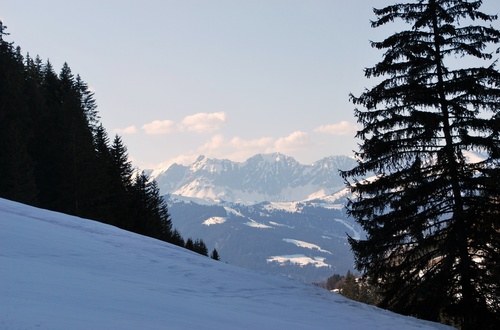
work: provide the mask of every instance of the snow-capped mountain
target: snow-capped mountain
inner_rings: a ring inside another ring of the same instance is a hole
[[[324,280],[335,273],[345,274],[347,270],[354,270],[354,259],[346,237],[362,238],[364,233],[357,223],[346,215],[344,208],[350,193],[337,171],[354,168],[356,160],[346,156],[329,156],[309,165],[303,165],[292,158],[278,153],[264,155],[256,155],[241,163],[226,160],[212,159],[201,156],[189,166],[173,165],[167,169],[158,169],[152,172],[167,200],[174,224],[186,237],[201,238],[210,246],[215,246],[223,259],[229,263],[259,270],[278,273],[309,282]],[[483,155],[465,151],[466,158],[472,163],[484,160]],[[367,180],[376,178],[368,175]]]
[[[173,223],[186,237],[201,238],[210,246],[215,246],[221,255],[223,260],[235,265],[282,274],[309,282],[323,280],[335,273],[343,274],[349,269],[354,270],[354,261],[346,236],[362,237],[363,232],[352,220],[347,218],[343,209],[348,194],[338,170],[352,168],[356,161],[346,156],[331,156],[309,165],[303,165],[292,158],[278,153],[264,155],[256,155],[241,163],[226,160],[212,159],[201,156],[189,166],[175,164],[167,169],[153,171],[153,175],[162,191],[166,196]]]
[[[312,285],[277,276],[272,276],[247,270],[210,259],[161,241],[122,230],[106,224],[32,207],[0,198],[0,329],[228,329],[328,329],[334,326],[341,329],[361,329],[413,330],[452,329],[446,326],[399,315],[371,306],[355,302]]]
[[[343,181],[338,174],[338,169],[348,169],[354,166],[355,160],[346,156],[335,156],[327,157],[310,165],[301,164],[291,157],[278,153],[262,155],[258,154],[241,163],[226,160],[212,159],[201,156],[189,166],[175,164],[166,169],[152,171],[152,178],[156,180],[162,193],[199,199],[216,203],[223,202],[250,205],[266,201],[273,202],[282,202],[308,200],[327,196],[339,191],[344,187]]]

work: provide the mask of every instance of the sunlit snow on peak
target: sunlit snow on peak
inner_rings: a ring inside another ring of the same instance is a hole
[[[273,227],[260,223],[254,220],[250,219],[250,221],[245,223],[245,225],[246,225],[253,228],[268,229],[273,228]]]
[[[326,253],[331,254],[331,252],[323,249],[319,246],[318,245],[302,241],[293,239],[290,239],[284,238],[283,241],[294,244],[299,247],[300,247],[313,250],[317,250],[321,252],[325,252]]]
[[[322,257],[309,257],[302,254],[296,254],[294,255],[272,256],[267,259],[267,262],[270,263],[275,262],[281,265],[284,265],[288,263],[300,265],[302,267],[309,265],[312,265],[316,267],[329,267],[331,266],[324,262],[326,258]]]
[[[209,226],[214,225],[221,224],[227,221],[225,217],[211,217],[209,218],[203,222],[204,225]]]

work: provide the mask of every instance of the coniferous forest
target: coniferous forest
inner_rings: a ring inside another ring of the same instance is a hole
[[[67,63],[57,74],[50,61],[43,61],[37,56],[23,55],[20,47],[6,41],[6,26],[0,21],[0,171],[2,178],[0,182],[0,197],[43,208],[104,222],[127,230],[182,246],[204,255],[208,256],[207,248],[202,240],[198,239],[188,246],[179,232],[173,228],[168,208],[154,180],[150,180],[146,174],[134,169],[128,159],[127,149],[118,135],[111,139],[99,120],[96,101],[93,94],[79,75],[74,75]]]

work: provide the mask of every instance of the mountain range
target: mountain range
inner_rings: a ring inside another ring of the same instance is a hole
[[[235,203],[247,205],[256,204],[262,202],[283,202],[318,199],[326,197],[344,188],[344,184],[338,172],[339,169],[348,169],[355,165],[355,161],[351,158],[346,156],[332,156],[324,158],[310,165],[303,165],[291,157],[278,153],[271,154],[258,154],[241,163],[228,160],[213,159],[200,156],[195,162],[188,166],[173,164],[168,168],[156,169],[150,174],[157,182],[161,191],[169,194],[218,203]]]
[[[202,238],[209,247],[215,247],[225,262],[249,268],[281,274],[309,282],[323,280],[335,273],[343,274],[348,270],[354,270],[354,261],[346,235],[357,238],[363,237],[363,231],[354,221],[346,216],[344,206],[349,196],[338,170],[351,169],[357,162],[348,156],[330,156],[308,165],[301,164],[293,158],[279,153],[256,155],[241,163],[228,160],[214,159],[201,156],[194,162],[187,166],[175,164],[166,169],[157,169],[151,172],[168,204],[174,226],[187,237]]]

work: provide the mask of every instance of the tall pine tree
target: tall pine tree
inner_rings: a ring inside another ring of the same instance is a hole
[[[13,45],[3,39],[3,35],[8,35],[5,30],[6,28],[0,19],[0,171],[1,175],[0,184],[0,197],[16,200],[31,204],[36,204],[36,188],[33,170],[34,165],[28,151],[29,142],[31,137],[31,123],[28,103],[24,89],[25,85],[23,59],[20,53],[20,47],[14,49]]]
[[[411,29],[395,33],[381,42],[372,42],[372,47],[385,51],[381,62],[365,70],[366,78],[379,77],[381,82],[357,97],[351,95],[353,103],[364,108],[355,110],[355,115],[363,128],[356,135],[363,141],[357,154],[358,166],[342,173],[355,197],[349,202],[348,211],[365,229],[367,237],[361,240],[350,239],[357,266],[373,284],[378,286],[384,296],[381,306],[402,313],[453,324],[465,329],[496,329],[500,327],[500,286],[499,281],[500,235],[500,75],[488,47],[499,43],[500,31],[477,23],[495,21],[497,17],[480,12],[482,1],[423,0],[397,4],[374,10],[377,19],[371,23],[375,28],[400,19]],[[483,65],[464,68],[470,58]],[[470,151],[484,156],[480,160],[470,157]],[[370,173],[375,174],[372,180],[360,180]]]

